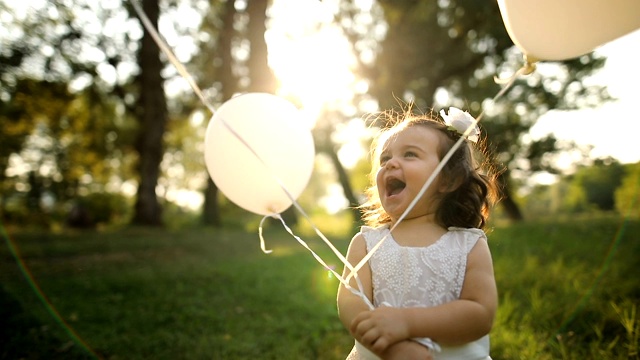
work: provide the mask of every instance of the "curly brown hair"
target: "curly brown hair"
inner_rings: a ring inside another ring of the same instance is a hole
[[[439,206],[436,212],[436,221],[442,227],[484,228],[488,220],[490,208],[498,201],[498,191],[495,173],[487,160],[488,156],[483,139],[473,146],[469,141],[465,141],[453,154],[440,173],[440,180],[442,184],[450,184],[447,191],[443,193],[439,199]],[[366,225],[376,227],[390,223],[391,219],[382,207],[375,181],[377,172],[380,168],[379,158],[385,144],[390,137],[409,127],[418,126],[424,126],[438,131],[441,140],[438,150],[438,156],[441,161],[460,137],[459,133],[449,129],[442,119],[432,114],[414,114],[410,109],[400,115],[392,111],[385,112],[377,119],[385,124],[371,144],[371,171],[369,176],[371,184],[365,191],[368,200],[359,207],[363,214],[362,218]],[[484,160],[479,162],[476,156]]]

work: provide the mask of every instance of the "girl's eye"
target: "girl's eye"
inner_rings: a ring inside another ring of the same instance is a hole
[[[417,157],[417,154],[415,152],[411,151],[407,151],[405,154],[405,157]]]
[[[380,159],[380,164],[381,166],[385,164],[390,158],[389,156],[381,156]]]

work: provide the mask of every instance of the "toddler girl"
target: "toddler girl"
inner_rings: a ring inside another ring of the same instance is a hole
[[[347,359],[365,359],[381,357],[387,359],[489,359],[489,335],[497,306],[497,293],[490,252],[485,234],[481,229],[485,226],[490,206],[494,203],[496,192],[494,178],[482,172],[472,155],[473,142],[477,141],[479,133],[477,127],[471,132],[402,221],[398,221],[443,158],[474,120],[469,114],[450,107],[449,114],[441,113],[446,122],[427,115],[413,115],[410,111],[395,118],[391,126],[382,131],[372,145],[373,152],[371,177],[372,185],[367,191],[368,201],[363,205],[365,225],[351,240],[346,259],[355,266],[379,241],[385,240],[358,273],[364,293],[376,308],[371,311],[363,300],[341,284],[338,291],[338,308],[340,318],[357,342]],[[350,286],[358,288],[352,276]],[[345,266],[344,278],[350,274]]]

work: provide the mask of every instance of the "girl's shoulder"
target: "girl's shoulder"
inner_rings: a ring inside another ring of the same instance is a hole
[[[452,239],[456,242],[468,252],[472,249],[479,240],[487,241],[486,233],[482,230],[477,228],[470,228],[452,227],[448,227],[448,233]]]
[[[384,225],[376,227],[374,227],[363,225],[365,226],[361,226],[360,230],[360,234],[366,235],[377,234],[381,234],[389,230],[389,229],[388,225]]]
[[[384,238],[389,231],[389,227],[386,225],[376,227],[362,226],[358,234],[362,235],[362,236],[369,247],[375,244]]]
[[[475,235],[483,237],[487,238],[486,237],[486,235],[484,231],[480,229],[476,228],[472,228],[454,227],[453,226],[446,229],[450,232],[457,232],[466,234],[471,235]]]

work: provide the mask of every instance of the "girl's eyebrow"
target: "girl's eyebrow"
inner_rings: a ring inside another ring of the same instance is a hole
[[[418,150],[422,152],[426,152],[423,148],[417,145],[414,145],[411,144],[403,146],[402,150],[408,150],[413,149]]]
[[[398,150],[402,151],[413,150],[417,150],[423,153],[426,153],[426,150],[425,150],[421,147],[417,145],[407,144],[409,145],[404,145]],[[390,147],[386,147],[380,152],[380,156],[387,154],[391,151],[389,148]]]

